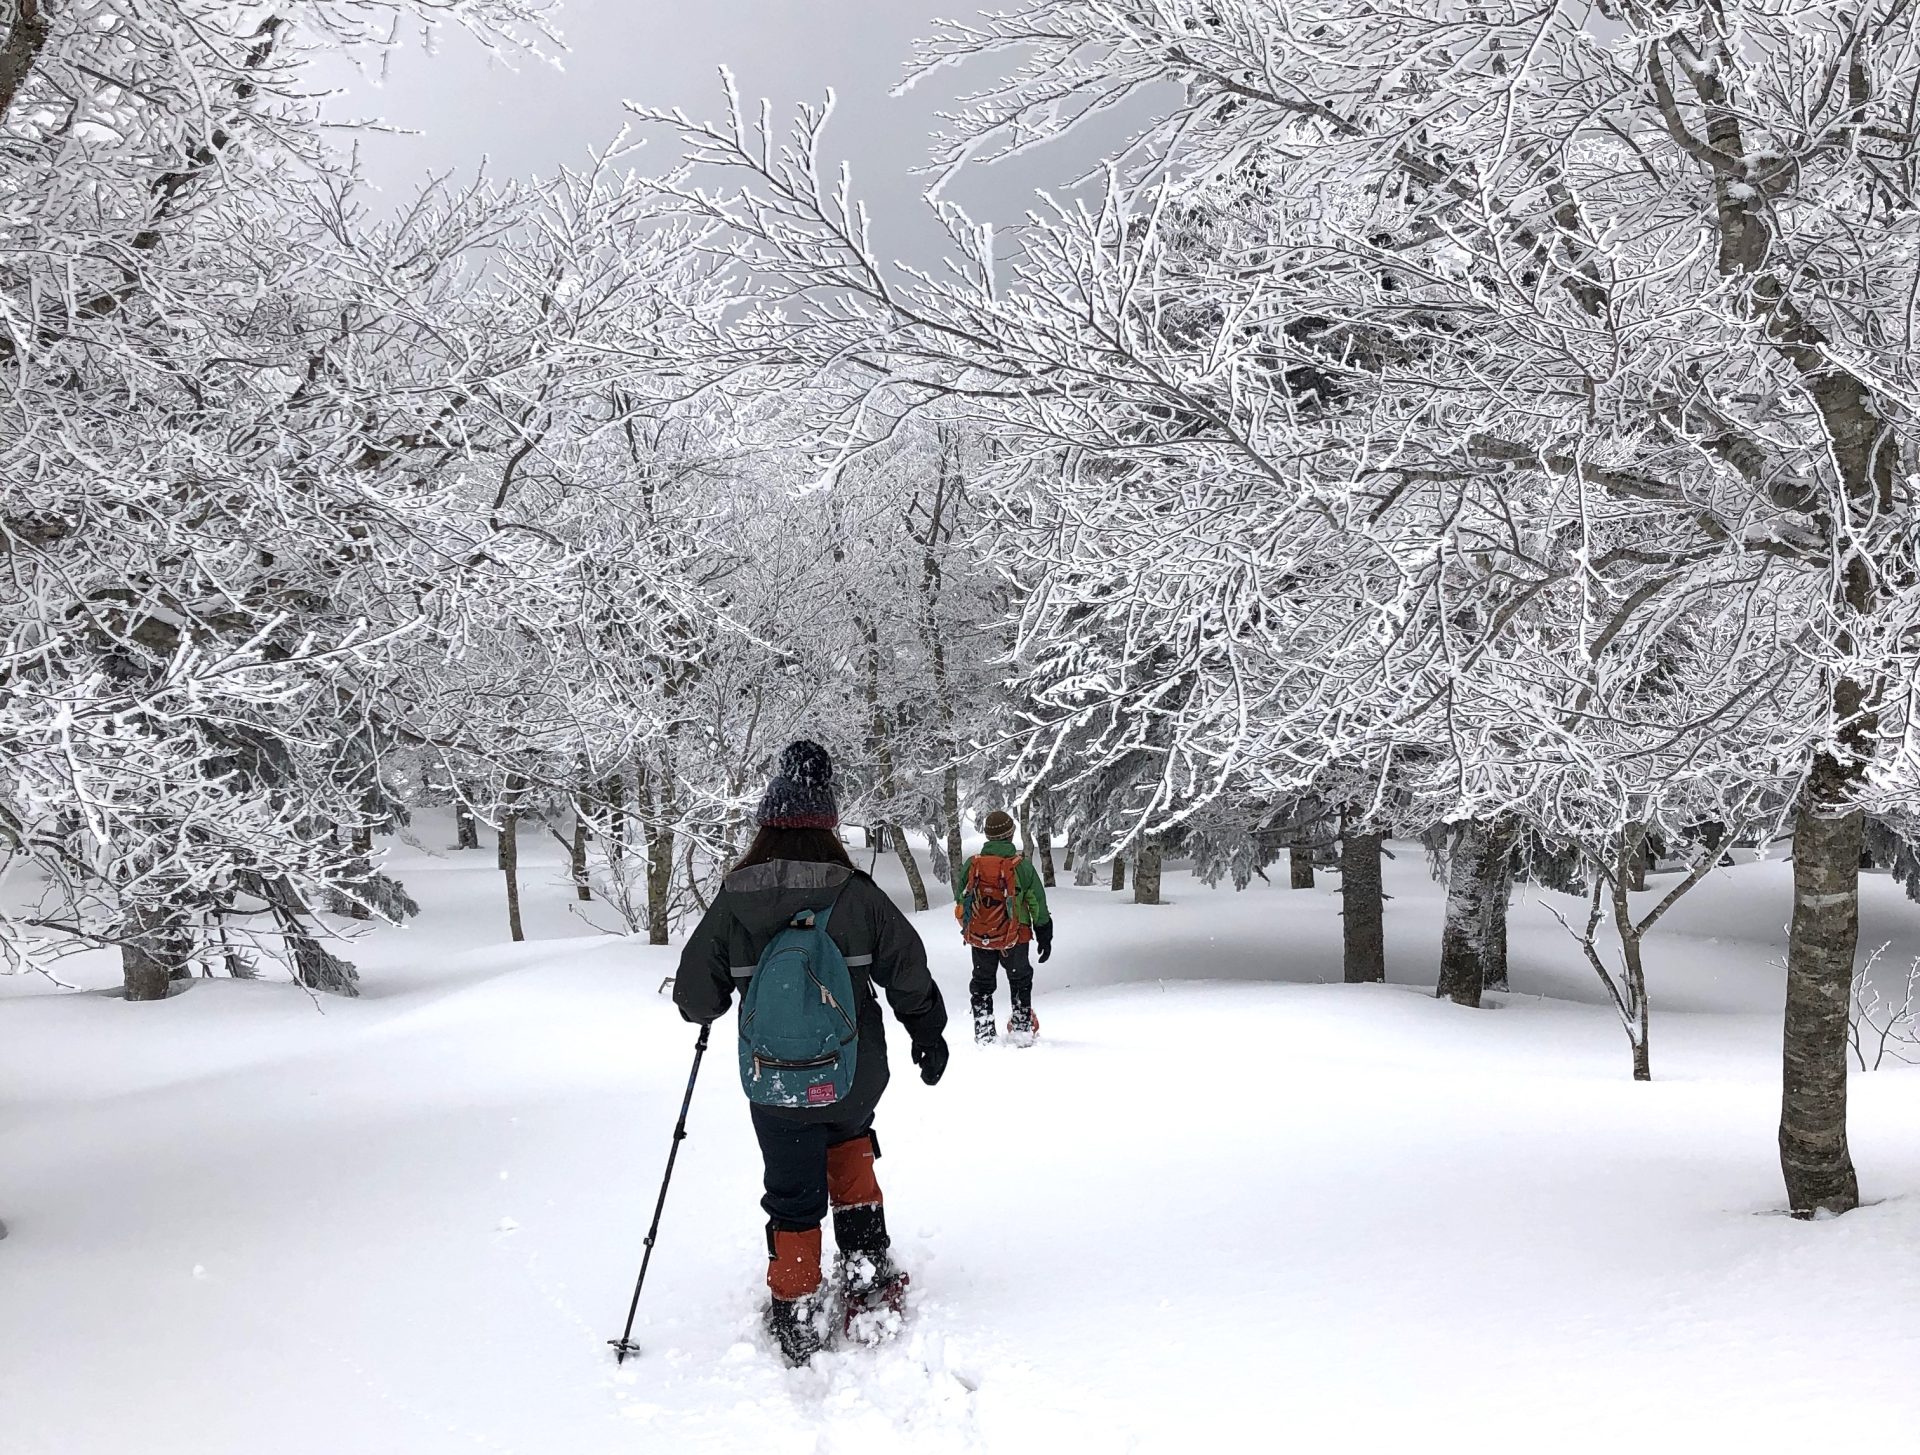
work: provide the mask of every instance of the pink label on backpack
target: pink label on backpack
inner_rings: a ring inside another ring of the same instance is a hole
[[[831,1104],[837,1100],[837,1093],[830,1082],[812,1084],[807,1091],[807,1105],[820,1105]]]

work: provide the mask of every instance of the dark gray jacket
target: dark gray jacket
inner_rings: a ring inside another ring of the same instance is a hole
[[[782,1110],[774,1114],[795,1120],[847,1120],[869,1116],[889,1078],[884,1025],[874,986],[884,988],[889,1004],[915,1044],[939,1039],[946,1025],[945,1005],[929,971],[924,946],[912,924],[868,875],[838,864],[777,860],[733,871],[684,948],[674,986],[674,1001],[685,1019],[704,1024],[722,1017],[750,978],[762,948],[801,911],[834,905],[827,932],[846,958],[854,980],[859,1043],[854,1085],[846,1100],[830,1108]]]

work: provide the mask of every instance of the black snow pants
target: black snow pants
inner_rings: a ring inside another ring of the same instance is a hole
[[[1030,956],[1030,944],[1022,942],[1002,950],[973,947],[972,952],[973,973],[970,983],[970,994],[977,1035],[983,1024],[990,1032],[994,1019],[993,1004],[1000,966],[1005,966],[1014,1016],[1023,1018],[1031,1012],[1034,970]]]
[[[849,1121],[792,1121],[772,1115],[759,1106],[751,1106],[751,1118],[763,1157],[765,1195],[761,1201],[774,1229],[797,1232],[821,1226],[829,1210],[828,1150],[832,1146],[872,1135],[873,1116],[871,1110]]]

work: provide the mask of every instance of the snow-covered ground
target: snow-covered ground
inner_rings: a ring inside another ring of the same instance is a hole
[[[616,1370],[604,1341],[619,1332],[694,1038],[660,990],[673,954],[590,931],[548,859],[529,869],[531,943],[508,946],[491,854],[397,855],[423,917],[357,945],[366,997],[318,1003],[286,985],[205,980],[157,1007],[0,981],[0,1444],[9,1455],[440,1455],[444,1452],[1262,1451],[1911,1449],[1920,1317],[1920,1069],[1855,1077],[1853,1133],[1869,1207],[1833,1223],[1786,1219],[1773,1148],[1787,866],[1751,865],[1715,877],[1650,941],[1655,1084],[1631,1083],[1625,1038],[1565,932],[1531,896],[1514,907],[1513,993],[1474,1013],[1429,997],[1440,901],[1416,849],[1389,866],[1391,986],[1339,986],[1336,878],[1314,891],[1212,891],[1170,873],[1168,906],[1143,908],[1101,889],[1057,889],[1058,953],[1039,975],[1040,1046],[976,1051],[958,1025],[949,1077],[929,1090],[900,1065],[878,1123],[895,1245],[915,1277],[911,1326],[896,1343],[784,1370],[755,1328],[765,1266],[755,1153],[724,1035],[700,1085],[637,1330],[645,1355]],[[1899,965],[1920,951],[1920,910],[1873,878],[1865,937]],[[951,1007],[964,1008],[964,958],[945,907],[922,918]]]

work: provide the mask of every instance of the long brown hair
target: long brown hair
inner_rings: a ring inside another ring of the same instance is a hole
[[[766,826],[760,828],[754,840],[734,868],[742,869],[774,860],[840,864],[850,869],[854,867],[838,834],[831,829]]]

